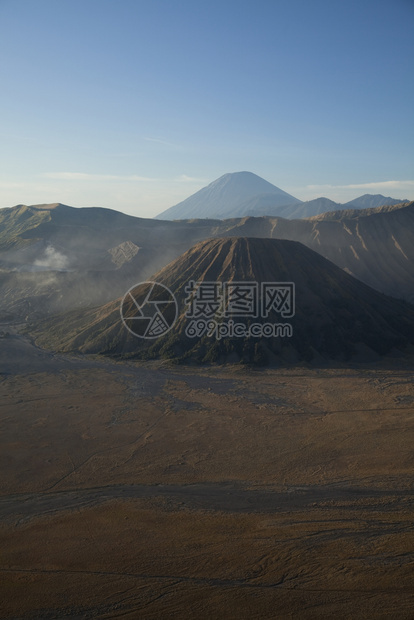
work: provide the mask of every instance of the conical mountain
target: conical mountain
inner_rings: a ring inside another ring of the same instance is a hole
[[[295,204],[299,204],[301,201],[260,177],[250,172],[244,172],[229,173],[224,175],[181,202],[159,214],[156,218],[166,220],[204,218],[223,219],[242,216],[246,214],[246,202],[265,196],[268,204],[270,198],[273,207]]]
[[[391,206],[405,202],[409,201],[406,199],[395,199],[390,197],[386,197],[380,194],[365,194],[348,202],[343,206],[346,208],[357,208],[362,209],[371,208],[375,208],[383,206]]]
[[[35,336],[40,344],[66,351],[149,358],[165,357],[178,360],[217,361],[273,362],[277,360],[348,359],[360,354],[386,354],[396,348],[401,350],[414,343],[414,307],[405,302],[395,300],[375,291],[346,273],[329,261],[300,243],[286,240],[232,237],[209,240],[199,243],[152,277],[159,288],[148,285],[144,288],[133,290],[123,307],[124,323],[120,316],[120,299],[98,308],[68,313],[38,325]],[[148,339],[133,335],[134,325],[141,325],[143,314],[151,325]],[[168,287],[175,297],[176,307],[170,304],[161,285]],[[242,326],[243,334],[228,330],[231,321]],[[295,286],[295,307],[292,298],[290,282]],[[254,334],[251,325],[257,325]],[[145,310],[145,299],[149,302]]]

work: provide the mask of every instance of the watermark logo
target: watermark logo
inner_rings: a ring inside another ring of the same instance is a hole
[[[158,338],[166,334],[172,327],[176,320],[178,313],[178,307],[176,299],[173,293],[164,285],[156,282],[146,281],[133,286],[125,295],[122,301],[120,310],[122,322],[129,332],[138,337],[149,340]]]
[[[237,282],[197,281],[190,280],[184,290],[186,295],[185,301],[186,307],[185,317],[189,320],[185,330],[186,335],[190,338],[208,336],[219,340],[223,338],[272,337],[291,337],[293,333],[292,324],[284,322],[271,322],[271,318],[287,319],[295,316],[295,286],[293,282]],[[165,286],[155,282],[143,282],[131,288],[122,300],[121,315],[123,323],[132,334],[145,339],[154,339],[162,336],[170,330],[178,317],[178,305],[173,293]],[[262,319],[255,322],[251,319]]]
[[[188,296],[185,301],[188,306],[186,317],[195,318],[202,316],[209,318],[219,315],[225,317],[236,317],[267,318],[271,312],[278,314],[284,318],[294,317],[295,311],[295,287],[293,282],[264,282],[260,284],[256,282],[200,282],[190,281],[185,290]]]
[[[188,308],[185,316],[190,319],[185,332],[188,337],[201,337],[205,335],[218,339],[238,337],[242,338],[251,337],[290,337],[294,334],[290,323],[252,322],[247,323],[233,320],[237,318],[258,319],[266,319],[271,315],[278,315],[284,319],[293,317],[295,313],[295,287],[293,282],[233,282],[222,282],[190,281],[185,290],[188,296],[185,301]]]

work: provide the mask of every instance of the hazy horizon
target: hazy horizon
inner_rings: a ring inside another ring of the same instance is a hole
[[[411,35],[414,22],[414,5],[406,0],[335,3],[325,1],[259,2],[229,0],[199,5],[189,2],[97,1],[63,3],[23,0],[0,3],[3,96],[0,105],[3,118],[0,187],[0,207],[59,202],[73,206],[101,206],[143,217],[152,217],[181,201],[224,174],[247,169],[303,201],[323,196],[342,204],[367,193],[414,200],[414,136],[411,104],[414,93],[414,43]]]
[[[5,206],[0,206],[0,209],[11,208],[19,205],[30,206],[54,204],[65,204],[68,206],[76,208],[89,208],[93,207],[104,208],[115,210],[125,214],[137,217],[153,218],[162,213],[162,211],[158,211],[151,215],[142,215],[135,209],[126,207],[123,209],[118,206],[103,205],[97,204],[68,204],[58,200],[49,202],[27,203],[21,202]],[[339,204],[343,204],[349,202],[366,194],[381,194],[387,197],[387,193],[393,193],[393,184],[383,184],[383,192],[373,190],[372,184],[361,184],[355,187],[344,188],[339,188],[345,190],[353,190],[354,194],[350,193],[346,199],[336,200],[327,195],[323,196],[317,193],[311,198],[299,198],[303,201],[312,200],[315,198],[327,198]],[[409,196],[400,196],[394,195],[388,197],[397,198],[412,200]],[[192,192],[195,193],[217,179],[214,179]],[[361,188],[359,192],[355,188],[357,187]],[[186,195],[183,200],[190,197]],[[172,204],[168,207],[176,206]],[[381,187],[381,184],[375,184],[377,185]]]

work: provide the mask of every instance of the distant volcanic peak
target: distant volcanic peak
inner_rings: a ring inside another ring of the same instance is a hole
[[[264,193],[285,193],[281,189],[259,176],[251,172],[245,171],[241,171],[242,172],[227,173],[209,184],[206,188],[217,188],[231,190],[232,187],[243,189],[247,192],[247,197],[250,195],[256,195],[257,192]]]
[[[345,202],[346,206],[357,208],[372,208],[384,206],[390,206],[406,202],[409,200],[405,199],[397,199],[389,197],[386,197],[380,194],[365,194],[346,203]]]
[[[305,202],[304,204],[309,204],[320,203],[326,205],[338,205],[340,204],[326,197],[320,197]]]
[[[232,182],[254,182],[259,183],[262,185],[264,184],[273,185],[258,175],[249,171],[237,171],[235,172],[226,173],[209,184],[211,186],[219,184],[223,185],[224,184]]]
[[[217,179],[191,196],[157,216],[158,219],[179,219],[212,218],[224,219],[230,217],[249,214],[244,212],[246,208],[245,202],[251,200],[255,201],[259,196],[271,194],[274,198],[274,205],[284,204],[299,203],[298,199],[285,192],[254,173],[245,172],[228,173]],[[242,208],[239,214],[238,208]]]

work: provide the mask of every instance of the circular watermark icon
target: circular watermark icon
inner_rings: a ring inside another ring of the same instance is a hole
[[[129,332],[140,338],[147,339],[155,339],[167,333],[172,327],[176,320],[178,313],[178,305],[174,295],[167,287],[162,284],[151,281],[147,281],[136,284],[129,289],[122,300],[120,310],[122,322]]]

